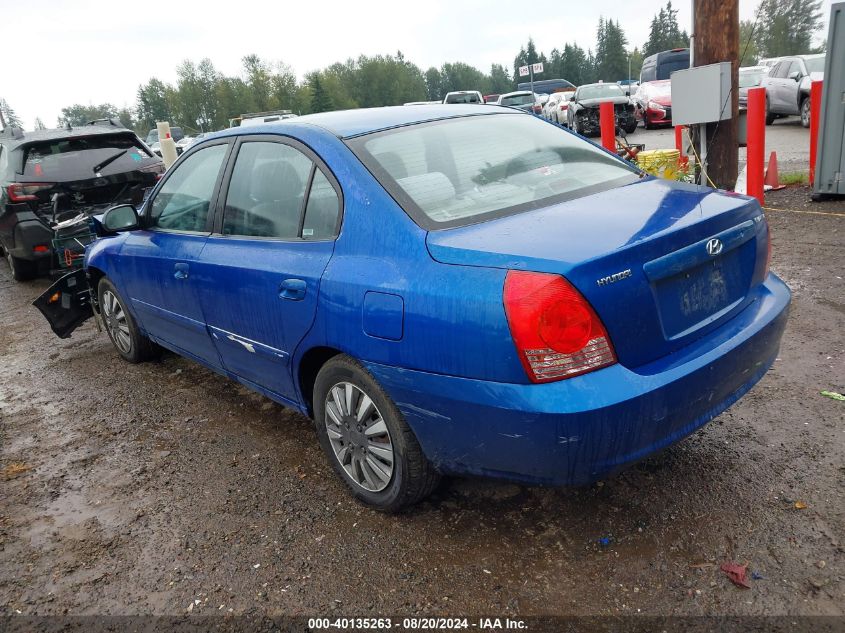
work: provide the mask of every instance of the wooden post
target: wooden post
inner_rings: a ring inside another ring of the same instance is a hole
[[[732,62],[731,77],[731,95],[725,109],[730,115],[729,119],[707,124],[707,172],[710,179],[720,188],[733,189],[738,174],[738,93],[739,41],[739,0],[694,0],[693,5],[693,66],[701,66],[727,61]]]

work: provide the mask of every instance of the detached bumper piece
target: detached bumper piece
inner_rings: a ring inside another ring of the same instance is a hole
[[[63,276],[32,303],[46,318],[55,334],[60,338],[69,338],[72,332],[85,321],[93,316],[90,289],[86,273],[83,269],[78,269]]]

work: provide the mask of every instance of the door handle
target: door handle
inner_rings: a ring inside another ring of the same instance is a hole
[[[174,278],[179,280],[183,280],[188,278],[189,274],[189,265],[186,263],[176,263],[174,269]]]
[[[306,292],[306,283],[304,280],[296,279],[285,279],[280,286],[279,296],[280,298],[297,301],[304,299]]]

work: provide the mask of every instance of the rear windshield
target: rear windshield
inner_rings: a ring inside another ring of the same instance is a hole
[[[446,103],[450,104],[473,103],[480,103],[480,100],[477,94],[473,93],[464,93],[460,94],[453,94],[447,95]]]
[[[739,88],[747,88],[761,85],[763,74],[762,70],[757,70],[755,71],[741,71],[739,74]]]
[[[512,106],[517,105],[521,105],[532,104],[535,100],[534,95],[530,93],[526,94],[517,95],[502,97],[501,100],[501,105]]]
[[[122,134],[58,139],[29,145],[24,149],[23,164],[23,176],[57,180],[71,180],[92,178],[95,174],[93,168],[122,152],[117,158],[102,167],[101,172],[111,174],[130,171],[150,162],[151,156],[134,135]]]
[[[591,143],[537,118],[514,113],[451,119],[398,128],[349,140],[349,145],[403,208],[423,227],[440,228],[477,222],[486,219],[552,204],[637,180],[639,172]]]
[[[819,73],[823,73],[825,69],[825,57],[823,56],[821,57],[809,58],[805,58],[805,64],[808,72],[811,73],[815,72]]]

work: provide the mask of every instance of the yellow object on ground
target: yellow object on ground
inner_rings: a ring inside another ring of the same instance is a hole
[[[659,149],[655,150],[642,151],[637,154],[637,162],[642,169],[650,174],[672,180],[676,180],[679,169],[680,152],[676,149]]]

